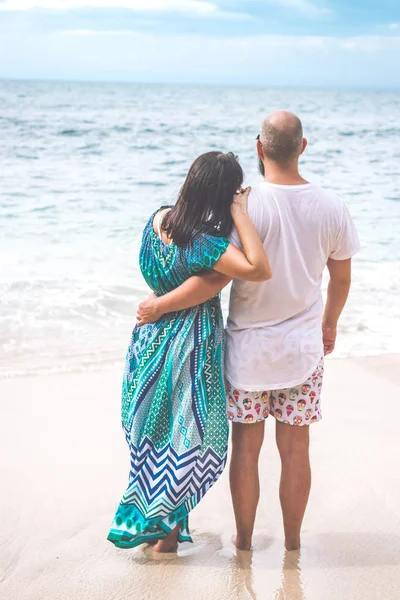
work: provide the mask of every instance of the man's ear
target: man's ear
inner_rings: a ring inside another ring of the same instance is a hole
[[[260,140],[257,140],[256,149],[257,147],[257,154],[260,159],[264,159],[264,157],[263,148],[261,143]]]
[[[302,149],[300,154],[303,154],[307,147],[308,143],[307,139],[305,138],[303,138]]]

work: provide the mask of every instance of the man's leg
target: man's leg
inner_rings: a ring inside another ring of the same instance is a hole
[[[276,440],[281,459],[282,465],[280,488],[280,497],[285,535],[285,545],[287,550],[297,550],[300,546],[300,531],[309,496],[311,484],[311,474],[309,458],[309,426],[297,426],[283,423],[276,421]]]
[[[252,424],[232,423],[232,453],[230,469],[230,483],[237,530],[236,545],[239,550],[250,550],[259,495],[258,459],[264,437],[264,421]]]

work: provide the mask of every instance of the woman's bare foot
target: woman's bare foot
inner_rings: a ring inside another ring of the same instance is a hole
[[[178,526],[173,530],[164,538],[160,540],[154,545],[153,550],[157,552],[164,553],[173,553],[177,552],[178,548],[178,539],[180,527]]]

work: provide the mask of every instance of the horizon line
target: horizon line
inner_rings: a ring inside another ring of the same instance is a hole
[[[20,76],[14,77],[4,77],[0,75],[0,82],[20,82],[43,83],[65,83],[110,84],[133,85],[158,85],[208,87],[229,88],[238,88],[275,89],[292,89],[345,91],[370,91],[372,92],[391,91],[395,92],[400,90],[400,84],[389,85],[357,84],[358,85],[344,84],[303,84],[295,83],[291,84],[287,83],[242,83],[238,82],[234,83],[224,82],[219,83],[210,81],[184,81],[180,80],[162,81],[155,80],[149,81],[145,81],[137,79],[104,79],[70,78],[44,77],[37,78]]]

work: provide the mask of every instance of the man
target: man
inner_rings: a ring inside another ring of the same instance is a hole
[[[265,118],[257,144],[259,163],[264,182],[253,188],[249,198],[248,210],[268,254],[272,269],[272,279],[263,283],[233,282],[227,328],[227,348],[226,369],[228,418],[233,421],[230,481],[237,528],[236,544],[238,549],[250,550],[259,495],[258,459],[264,436],[265,419],[271,414],[276,419],[276,440],[282,463],[280,497],[287,551],[300,548],[300,531],[310,491],[311,477],[309,458],[309,425],[321,419],[320,397],[323,377],[323,357],[334,350],[338,320],[347,300],[351,281],[351,258],[359,249],[358,237],[345,203],[333,193],[305,180],[299,173],[298,162],[307,145],[299,117],[285,111],[278,111]],[[217,294],[228,282],[227,278],[213,273],[190,278],[180,288],[161,298],[148,300],[139,307],[138,324],[158,319],[162,314],[196,305]],[[327,302],[324,310],[321,292],[322,273],[326,265],[330,275]],[[241,245],[235,230],[230,238],[235,245]]]

